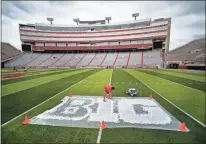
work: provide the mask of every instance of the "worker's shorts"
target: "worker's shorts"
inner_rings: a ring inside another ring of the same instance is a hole
[[[105,90],[105,92],[106,94],[110,94],[112,92]]]

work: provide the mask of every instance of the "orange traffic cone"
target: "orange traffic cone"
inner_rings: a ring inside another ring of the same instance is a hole
[[[152,98],[152,94],[150,94],[149,97],[150,101]]]
[[[27,115],[26,117],[25,115],[25,118],[23,124],[30,124],[30,120]]]
[[[106,128],[107,127],[104,121],[102,121],[100,127],[102,130]]]
[[[179,126],[179,130],[183,132],[188,132],[187,128],[186,127],[184,122]]]
[[[70,92],[69,97],[72,97],[72,93],[71,94]]]

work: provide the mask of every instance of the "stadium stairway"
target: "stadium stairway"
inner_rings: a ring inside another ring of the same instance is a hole
[[[119,54],[119,51],[118,53],[112,66],[114,67],[115,64],[118,58]]]
[[[65,56],[65,54],[61,54],[63,55],[60,57],[50,65],[49,64],[50,67],[55,66],[55,65],[61,58]]]
[[[131,52],[129,52],[128,60],[127,61],[126,68],[127,68],[130,60]]]
[[[70,60],[71,61],[72,58],[73,60],[73,56],[74,58],[76,54],[74,54],[69,58],[68,59],[62,66],[66,66],[67,62],[68,64]]]
[[[96,52],[94,56],[86,66],[90,66],[90,65],[95,58],[97,54]]]

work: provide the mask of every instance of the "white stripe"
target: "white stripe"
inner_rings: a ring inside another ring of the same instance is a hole
[[[111,75],[109,84],[111,85],[113,73],[113,68],[112,70],[112,74]]]
[[[102,132],[101,126],[100,126],[97,139],[97,143],[99,144],[101,140]],[[109,85],[111,85],[112,82],[113,70],[112,68],[112,73],[110,79]]]
[[[94,75],[95,74],[97,73],[95,73],[89,76],[74,84],[68,88],[62,91],[48,99],[39,104],[32,108],[19,115],[12,119],[2,125],[2,127],[6,125],[12,121],[25,114],[36,108],[41,105],[45,103],[55,97],[61,93],[62,93],[67,90],[75,86],[83,81],[88,78]]]
[[[129,73],[129,74],[142,83],[153,91],[164,99],[172,105],[178,109],[182,112],[184,113],[191,118],[201,125],[205,127],[205,124],[204,124],[189,114],[174,104],[168,100],[163,96],[153,89],[141,81],[139,80],[135,77]]]
[[[99,144],[101,140],[102,132],[102,130],[100,126],[97,139],[97,143]]]

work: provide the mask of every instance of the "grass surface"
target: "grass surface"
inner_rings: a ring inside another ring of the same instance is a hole
[[[72,72],[66,71],[63,73],[50,76],[43,77],[41,78],[28,80],[20,82],[10,84],[6,85],[3,85],[2,88],[2,93],[3,97],[5,95],[13,94],[12,93],[28,89],[29,88],[35,87],[40,85],[48,83],[53,81],[56,80],[69,76],[74,73],[76,72],[74,71],[70,71]]]
[[[182,85],[186,85],[184,86],[190,87],[194,89],[200,90],[204,92],[205,92],[205,86],[206,86],[204,82],[202,82],[198,81],[185,78],[172,75],[165,74],[157,71],[145,70],[139,70],[139,71],[152,75],[157,76],[164,79],[177,83],[178,83]]]
[[[76,80],[72,79],[73,74],[74,75],[78,75],[79,79],[80,79],[84,77],[83,72],[90,74],[94,72],[96,72],[92,70],[90,73],[90,70],[83,70],[75,72],[70,72],[70,75],[66,75],[68,76],[51,82],[32,88],[22,91],[9,95],[2,97],[2,103],[1,107],[2,111],[2,123],[4,123],[9,120],[35,106],[49,98],[61,91],[65,89],[69,86],[76,83]]]
[[[187,125],[187,127],[192,131],[189,133],[185,133],[172,131],[152,130],[143,129],[129,128],[125,128],[107,129],[103,130],[103,133],[101,142],[104,143],[201,143],[205,142],[204,134],[203,133],[205,132],[204,128],[189,118],[184,114],[180,111],[167,102],[158,95],[155,93],[150,89],[144,85],[141,91],[140,92],[140,96],[143,97],[148,97],[148,94],[152,94],[154,99],[157,101],[167,110],[180,121],[185,121]],[[128,83],[132,83],[127,87],[125,83],[118,87],[121,89],[125,89],[129,87],[135,87],[136,83],[140,83],[141,82],[134,78],[135,77],[140,78],[138,77],[143,77],[143,76],[132,70],[127,70],[128,73],[125,72],[121,70],[115,70],[113,74],[116,76],[114,77],[113,75],[112,83],[115,83],[120,81],[121,80],[128,84]],[[118,94],[121,95],[125,95],[125,91],[121,90],[121,92],[120,93],[118,88]],[[133,76],[129,75],[132,74]]]
[[[184,72],[176,72],[165,70],[160,70],[162,69],[158,70],[152,70],[150,71],[160,72],[161,73],[170,75],[175,76],[182,78],[190,79],[193,80],[203,82],[205,83],[205,79],[206,80],[204,75],[195,74],[191,73],[193,74],[189,74]]]
[[[40,74],[27,76],[18,78],[3,80],[1,81],[1,85],[4,85],[13,83],[20,82],[28,80],[30,80],[42,77],[50,76],[58,74],[65,73],[65,71],[72,71],[70,70],[58,70],[54,71],[42,72]]]
[[[193,75],[205,77],[205,74],[201,73],[205,71],[197,71],[199,70],[195,71],[186,70],[183,72],[182,69],[160,69],[163,71],[169,71],[175,73],[179,73],[183,74],[184,72],[184,74],[188,75],[192,75],[195,76]]]
[[[171,85],[171,81],[166,80],[159,77],[144,73],[139,71],[131,70],[125,70],[127,71],[134,75],[135,75],[136,78],[145,83],[150,87],[157,91],[158,93],[162,95],[166,98],[173,103],[174,103],[182,109],[202,122],[205,123],[205,92],[198,91],[195,89],[193,89],[186,87],[173,83]]]
[[[97,73],[93,76],[89,78],[86,80],[85,80],[80,84],[79,84],[76,86],[70,89],[70,91],[73,93],[71,94],[78,95],[76,94],[81,95],[86,95],[90,96],[91,95],[96,96],[94,95],[99,96],[103,96],[104,94],[104,88],[103,90],[104,85],[109,84],[112,74],[112,70],[102,70],[101,72]]]
[[[5,114],[12,112],[12,113],[16,113],[15,108],[24,111],[27,106],[32,107],[53,96],[55,96],[47,102],[32,110],[26,114],[31,118],[59,104],[61,99],[70,93],[78,95],[97,95],[102,96],[104,92],[103,87],[104,85],[109,83],[112,75],[112,84],[117,89],[113,92],[113,96],[126,96],[125,91],[129,88],[138,88],[142,81],[162,95],[177,105],[193,114],[194,117],[204,120],[203,117],[204,108],[203,104],[205,100],[204,92],[193,91],[192,89],[184,87],[174,83],[169,85],[161,83],[170,83],[172,82],[156,76],[133,70],[115,70],[107,69],[102,71],[94,70],[86,70],[66,77],[37,86],[38,88],[24,90],[28,93],[17,94],[20,92],[18,92],[6,101],[1,100],[5,107],[9,102],[13,104],[13,111],[5,111],[6,109],[2,109],[3,112],[2,119],[5,119]],[[202,126],[183,113],[163,99],[149,88],[143,84],[140,94],[141,97],[148,97],[149,94],[152,94],[154,99],[158,102],[168,111],[179,120],[185,122],[190,131],[191,132],[187,133],[172,131],[156,130],[132,128],[125,128],[105,129],[103,130],[101,142],[104,143],[206,143],[205,136],[204,137],[205,130]],[[97,139],[98,129],[71,128],[67,127],[59,127],[36,125],[22,125],[25,115],[24,115],[2,127],[2,143],[95,143]],[[161,84],[154,84],[158,82]],[[18,98],[15,100],[16,95]]]
[[[20,73],[24,73],[24,69],[18,69],[18,71],[17,72],[12,69],[1,69],[1,74],[9,74]],[[46,72],[50,71],[54,71],[58,69],[27,69],[27,72],[41,72],[48,71]]]
[[[98,132],[98,129],[92,129],[74,128],[62,127],[58,127],[31,125],[22,125],[22,122],[25,116],[21,116],[7,125],[5,125],[2,129],[2,143],[95,143]],[[68,84],[67,83],[67,87],[66,91],[62,91],[62,92],[55,95],[55,97],[44,104],[34,109],[26,114],[30,117],[36,116],[36,115],[41,113],[53,107],[59,103],[60,103],[60,100],[70,92],[70,86],[72,86],[72,83]],[[83,79],[85,79],[99,70],[93,70],[95,71],[90,71],[75,75],[73,75],[69,80],[75,83],[79,82]]]

